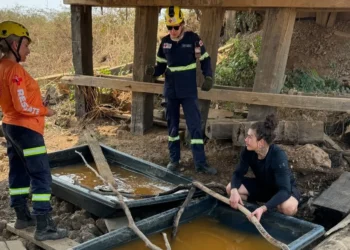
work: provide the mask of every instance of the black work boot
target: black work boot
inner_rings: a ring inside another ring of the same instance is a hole
[[[179,162],[169,162],[167,166],[167,169],[174,172],[177,171],[178,171],[178,170],[180,166]]]
[[[217,170],[215,168],[211,167],[206,163],[202,164],[196,164],[195,168],[196,170],[196,172],[204,173],[209,174],[215,175],[217,172]]]
[[[31,214],[27,205],[21,205],[23,206],[14,207],[14,209],[16,213],[16,217],[17,217],[14,227],[17,229],[24,229],[28,227],[35,226],[36,224],[35,218],[31,216]]]
[[[64,229],[57,228],[52,219],[50,214],[46,214],[44,215],[38,215],[36,216],[37,222],[36,230],[34,236],[35,240],[41,241],[50,240],[55,240],[64,238],[68,236],[68,230]]]

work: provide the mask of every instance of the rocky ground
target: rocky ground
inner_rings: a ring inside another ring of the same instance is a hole
[[[85,143],[82,133],[82,125],[86,126],[95,131],[100,141],[118,150],[160,165],[165,166],[168,162],[167,139],[167,132],[165,128],[156,127],[143,136],[136,136],[130,133],[124,121],[99,120],[89,124],[81,124],[72,116],[66,118],[58,117],[48,119],[45,137],[47,147],[50,152]],[[336,168],[331,168],[331,162],[327,154],[315,145],[294,146],[280,145],[288,154],[291,167],[296,177],[303,198],[297,217],[312,221],[314,208],[309,203],[334,181],[345,170],[349,168],[343,160]],[[190,176],[195,179],[205,182],[215,181],[225,185],[230,181],[231,175],[237,163],[240,149],[232,146],[230,141],[220,141],[210,140],[206,143],[205,148],[209,163],[218,169],[218,175],[212,176],[194,173],[191,151],[185,147],[182,148],[182,164],[184,165],[183,174]],[[54,210],[53,217],[59,226],[69,229],[69,237],[79,242],[83,242],[107,232],[103,221],[73,205],[53,197],[52,202]],[[2,220],[0,227],[3,231],[2,237],[6,239],[18,238],[9,232],[1,225],[14,220],[14,212],[9,208],[7,176],[8,170],[8,160],[6,155],[4,138],[0,138],[1,177],[0,188],[0,216]],[[38,249],[30,243],[24,241],[28,249]],[[64,126],[56,124],[65,119]]]

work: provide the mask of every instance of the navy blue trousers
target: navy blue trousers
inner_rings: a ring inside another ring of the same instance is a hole
[[[50,202],[52,177],[51,176],[49,162],[43,136],[35,131],[19,126],[3,124],[3,130],[7,143],[7,152],[9,159],[9,163],[10,169],[9,174],[10,202],[11,207],[23,206],[27,204],[27,200],[31,188],[33,207],[33,215],[42,215],[50,212],[52,209]]]
[[[201,117],[198,104],[198,98],[185,98],[183,99],[167,99],[167,106],[166,113],[168,129],[169,139],[168,146],[170,153],[170,158],[171,162],[178,162],[180,159],[180,143],[179,132],[180,110],[180,105],[182,105],[186,121],[187,126],[191,137],[191,147],[195,164],[196,165],[200,164],[201,165],[206,163],[206,158],[205,156],[203,139],[201,129]]]

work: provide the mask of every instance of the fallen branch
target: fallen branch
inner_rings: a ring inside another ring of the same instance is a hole
[[[171,250],[171,247],[167,237],[167,234],[163,232],[162,234],[164,239],[166,248],[167,250]]]
[[[110,183],[105,180],[95,169],[91,167],[85,159],[82,153],[75,150],[75,154],[76,152],[83,160],[85,164],[90,170],[94,172],[97,177],[102,180],[104,184],[109,186],[112,191],[116,194],[119,201],[127,217],[129,224],[128,226],[134,231],[136,235],[137,235],[145,242],[147,247],[153,250],[162,250],[162,249],[153,244],[139,229],[136,225],[134,221],[130,211],[128,207],[124,201],[124,198],[115,187],[117,183]]]
[[[256,217],[252,217],[251,221],[263,237],[273,245],[280,248],[281,249],[285,250],[289,250],[289,247],[285,244],[277,240],[270,235],[263,227],[257,219]],[[194,186],[208,194],[221,201],[229,205],[230,205],[229,200],[229,199],[219,194],[208,188],[199,182],[194,180],[193,184]],[[238,206],[238,210],[245,214],[248,218],[251,214],[251,213],[248,209],[243,206],[239,204]]]
[[[173,225],[172,238],[175,238],[177,233],[180,219],[185,209],[192,198],[196,190],[196,188],[192,186],[184,202],[181,206],[175,218]]]
[[[131,199],[139,199],[152,198],[172,194],[182,190],[190,190],[192,186],[192,184],[180,184],[174,188],[164,192],[156,194],[152,194],[148,195],[149,194],[144,195],[140,195],[132,193],[128,193],[123,191],[118,191],[125,197]],[[212,182],[209,183],[204,185],[209,188],[215,188],[219,190],[224,194],[226,194],[226,187],[223,185],[218,183]],[[117,195],[111,191],[113,190],[108,190],[108,191],[90,188],[88,187],[84,187],[99,194],[104,195],[116,196]]]

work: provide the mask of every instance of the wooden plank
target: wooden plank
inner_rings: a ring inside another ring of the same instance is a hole
[[[272,7],[295,8],[350,8],[350,1],[346,0],[282,0],[242,0],[238,1],[226,0],[63,0],[64,4],[90,5],[95,6],[118,7],[125,7],[148,6],[160,6],[165,7],[173,5],[178,5],[182,7],[224,7],[238,7],[261,8],[259,7],[268,8]]]
[[[23,244],[20,240],[13,240],[9,241],[6,241],[6,244],[9,250],[26,250],[26,249]],[[2,249],[1,247],[0,249]]]
[[[0,241],[0,249],[3,250],[9,250],[5,242],[4,241]]]
[[[134,80],[146,82],[152,82],[152,77],[145,74],[146,65],[154,65],[155,63],[156,46],[157,42],[158,16],[158,7],[140,7],[136,8],[135,29],[135,36],[138,39],[134,39],[134,53],[133,76]],[[153,126],[153,105],[154,99],[153,94],[132,92],[132,115],[130,128],[132,133],[142,135]]]
[[[71,20],[72,40],[72,44],[73,62],[75,74],[93,75],[93,62],[92,57],[93,53],[92,46],[92,21],[91,6],[81,6],[71,5]],[[82,117],[87,112],[86,101],[83,92],[88,90],[89,88],[82,87],[84,88],[75,88],[76,116]]]
[[[84,134],[85,138],[87,142],[91,153],[94,159],[97,169],[99,173],[107,182],[112,184],[112,186],[115,182],[115,180],[112,173],[108,163],[103,153],[99,143],[94,132],[86,130],[85,129]]]
[[[335,182],[318,197],[314,200],[313,205],[330,209],[340,212],[347,215],[350,211],[350,172],[344,172]]]
[[[14,228],[14,223],[10,223],[8,224],[7,225],[7,230],[23,238],[32,242],[38,246],[47,250],[66,250],[75,246],[79,245],[79,243],[68,238],[59,239],[59,240],[38,241],[34,239],[34,232],[35,228],[31,227],[26,229],[20,230]]]
[[[335,12],[331,12],[327,23],[327,27],[334,27],[337,19],[337,14],[339,13]]]
[[[325,235],[326,236],[330,235],[335,232],[346,227],[350,224],[350,214],[346,216],[343,220],[333,227],[326,232]]]
[[[350,226],[347,227],[337,232],[329,237],[325,239],[319,244],[315,247],[314,246],[313,250],[350,250]]]
[[[296,15],[296,9],[285,8],[287,9],[270,9],[266,12],[266,16],[264,22],[262,46],[257,66],[253,89],[254,93],[255,92],[280,93],[284,83],[286,66]],[[275,108],[252,105],[249,109],[248,120],[263,120],[269,114],[277,112]]]
[[[278,125],[275,132],[276,134],[275,143],[294,144],[320,143],[323,142],[324,130],[324,123],[320,121],[315,121],[311,122],[305,121],[279,121]],[[255,121],[243,121],[232,120],[232,131],[231,133],[232,137],[233,145],[238,146],[244,146],[245,142],[244,140],[250,127]],[[216,136],[223,137],[222,133],[218,127],[222,124],[213,122],[211,125],[211,131],[217,131],[217,134],[213,134],[212,137]]]
[[[210,139],[232,139],[232,134],[234,122],[231,119],[227,120],[220,120],[208,121],[207,125],[206,126],[206,132],[205,130],[206,136]]]
[[[276,94],[239,91],[217,89],[213,89],[209,92],[205,92],[198,89],[199,98],[208,100],[217,101],[219,100],[240,103],[263,105],[275,107],[294,108],[331,111],[340,111],[347,112],[350,108],[350,99],[346,98],[328,97],[303,96],[299,95],[294,95]],[[109,79],[100,77],[84,76],[64,76],[61,80],[63,83],[82,86],[91,86],[108,88],[129,91],[150,93],[157,94],[163,94],[163,85],[159,84],[147,83],[132,81],[113,79]]]

